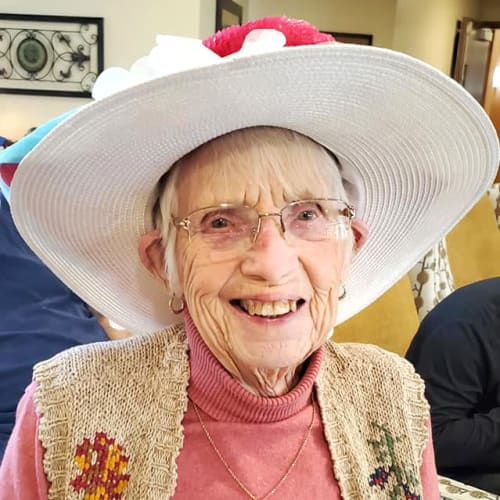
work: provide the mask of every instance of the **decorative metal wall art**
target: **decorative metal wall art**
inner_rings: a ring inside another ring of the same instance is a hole
[[[13,14],[0,14],[0,93],[44,94],[77,97],[90,97],[92,88],[97,76],[103,69],[103,18],[88,17],[44,16]]]

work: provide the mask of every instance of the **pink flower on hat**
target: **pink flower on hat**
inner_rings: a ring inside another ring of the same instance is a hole
[[[275,30],[281,32],[284,36],[286,41],[285,46],[291,46],[310,45],[335,42],[335,40],[333,36],[321,32],[315,27],[303,20],[290,19],[284,16],[278,17],[267,17],[240,25],[231,26],[216,33],[203,41],[203,44],[222,57],[233,54],[241,49],[248,34],[255,30]]]

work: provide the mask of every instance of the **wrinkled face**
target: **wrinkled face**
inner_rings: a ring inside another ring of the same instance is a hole
[[[190,313],[206,344],[223,365],[231,372],[243,370],[293,368],[301,363],[327,339],[335,322],[340,285],[344,281],[353,246],[352,233],[348,227],[343,237],[324,241],[287,242],[282,234],[278,217],[262,218],[260,232],[253,244],[227,251],[207,241],[199,234],[190,235],[181,228],[177,229],[176,262],[183,294]],[[292,140],[277,129],[268,134],[270,130],[248,136],[248,131],[239,131],[236,139],[220,138],[201,148],[184,162],[177,184],[178,216],[184,217],[199,209],[226,203],[255,207],[259,213],[276,213],[292,200],[342,196],[334,163],[321,147],[306,139]]]

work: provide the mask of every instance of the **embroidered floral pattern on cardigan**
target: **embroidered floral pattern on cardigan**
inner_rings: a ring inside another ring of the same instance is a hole
[[[126,472],[130,458],[125,454],[122,446],[102,432],[95,433],[93,443],[87,438],[77,445],[74,459],[80,473],[70,481],[73,488],[77,493],[84,491],[83,500],[120,500],[130,478]]]
[[[415,486],[418,486],[419,480],[414,471],[400,463],[396,450],[397,444],[401,439],[392,435],[392,434],[386,427],[375,422],[371,422],[374,430],[378,431],[380,436],[378,440],[368,440],[368,442],[373,448],[376,453],[376,459],[381,464],[369,477],[369,485],[372,487],[378,487],[383,490],[388,489],[388,498],[391,500],[403,499],[408,500],[421,500],[420,495],[414,494]]]

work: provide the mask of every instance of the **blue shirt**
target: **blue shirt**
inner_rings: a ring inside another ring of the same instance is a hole
[[[406,355],[426,382],[426,394],[430,404],[437,467],[440,472],[446,474],[459,470],[500,473],[500,277],[477,282],[456,290],[435,307],[424,319]]]
[[[17,404],[26,387],[31,381],[33,365],[40,361],[44,360],[69,347],[92,342],[108,340],[107,335],[96,319],[90,312],[85,303],[68,288],[38,259],[21,238],[14,225],[6,198],[0,194],[0,462],[3,455],[6,444],[15,422],[15,412]]]

